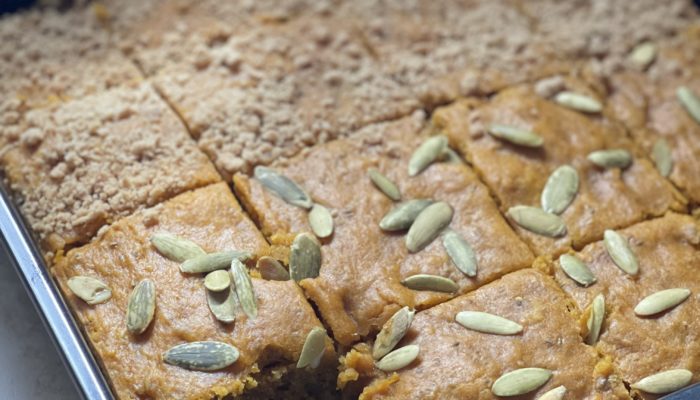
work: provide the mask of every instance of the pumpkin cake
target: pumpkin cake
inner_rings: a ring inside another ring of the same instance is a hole
[[[147,82],[134,87],[121,87],[62,103],[52,108],[41,108],[27,112],[14,126],[0,126],[0,136],[11,139],[0,154],[0,161],[10,187],[16,196],[22,212],[40,241],[48,259],[64,248],[88,242],[101,227],[142,208],[154,205],[181,192],[215,182],[221,179],[206,156],[200,152],[177,117],[159,97]]]
[[[362,399],[501,399],[490,391],[500,376],[523,368],[540,368],[552,372],[548,380],[519,398],[534,399],[560,386],[566,387],[566,399],[631,399],[621,380],[608,359],[599,357],[595,350],[583,343],[578,322],[580,313],[570,299],[561,292],[553,280],[542,273],[530,268],[510,274],[497,281],[425,311],[418,312],[402,340],[397,345],[398,349],[413,345],[419,348],[418,357],[404,368],[397,371],[381,371],[373,361],[371,342],[356,345],[342,360],[343,370],[339,377],[340,384],[351,388],[361,382],[367,385],[358,397]],[[507,319],[521,326],[522,331],[514,334],[494,334],[466,328],[455,320],[459,312],[485,312]]]
[[[685,199],[656,170],[653,165],[628,137],[624,126],[616,121],[558,103],[556,99],[561,93],[584,97],[598,106],[603,99],[599,99],[591,89],[585,91],[574,81],[568,90],[565,84],[549,98],[537,93],[536,85],[523,85],[505,89],[487,100],[465,99],[437,110],[432,117],[437,131],[444,132],[472,165],[494,194],[503,212],[510,217],[516,230],[533,248],[537,254],[556,256],[572,248],[579,248],[588,243],[601,239],[605,229],[625,227],[651,216],[659,216],[670,209],[683,211]],[[543,189],[554,171],[565,165],[574,169],[572,180],[576,185],[576,194],[559,213],[564,226],[561,231],[545,234],[521,227],[514,219],[512,208],[520,206],[540,207]],[[623,165],[602,166],[588,159],[593,152],[609,150],[622,151],[628,158]],[[512,131],[535,142],[518,142],[519,137],[509,139],[499,136],[498,129]]]
[[[561,267],[561,259],[555,264],[555,276],[562,289],[569,294],[580,310],[588,310],[595,297],[602,294],[605,302],[605,313],[597,349],[602,353],[612,357],[624,381],[633,384],[648,376],[667,370],[686,369],[692,372],[692,382],[700,381],[700,370],[697,363],[700,358],[700,341],[697,315],[700,311],[700,283],[695,277],[700,257],[700,222],[690,216],[670,213],[663,217],[640,223],[619,232],[638,265],[638,273],[631,275],[621,268],[611,256],[606,242],[594,242],[574,255],[587,266],[595,279],[594,283],[584,286],[568,277]],[[652,314],[640,311],[639,304],[649,296],[669,289],[679,289],[680,297],[669,300],[673,293],[666,292],[665,298],[649,299]],[[633,394],[639,399],[655,399],[659,397],[633,388]],[[661,299],[662,308],[653,309],[654,303]]]
[[[395,311],[403,306],[424,309],[444,301],[456,294],[470,291],[507,273],[531,265],[533,254],[509,227],[475,174],[459,159],[434,163],[415,177],[408,176],[408,161],[412,154],[428,137],[422,131],[425,121],[421,112],[413,116],[394,122],[369,127],[348,138],[317,146],[290,160],[286,166],[277,168],[278,172],[298,183],[307,191],[313,201],[329,209],[333,217],[333,235],[322,240],[320,276],[299,282],[340,344],[348,345],[376,332]],[[400,192],[401,200],[430,199],[447,202],[455,211],[449,226],[466,240],[476,255],[476,273],[472,278],[456,268],[438,238],[420,252],[409,253],[402,232],[384,232],[379,225],[380,220],[397,204],[376,188],[368,176],[369,170],[374,168],[395,182]],[[235,189],[247,210],[273,244],[290,245],[298,234],[312,231],[306,210],[286,203],[256,180],[241,174],[234,176]],[[404,279],[417,274],[430,274],[452,279],[456,284],[454,293],[412,290],[401,284]]]
[[[322,326],[294,281],[268,281],[253,277],[252,286],[258,314],[254,319],[238,310],[232,323],[218,322],[209,310],[203,275],[182,273],[178,264],[159,253],[151,242],[154,233],[166,232],[196,243],[206,252],[236,250],[249,252],[256,258],[269,253],[268,245],[252,223],[243,213],[227,186],[219,183],[179,195],[157,206],[136,213],[113,224],[90,244],[71,250],[57,262],[52,271],[104,368],[118,398],[208,399],[243,394],[242,398],[300,398],[333,391],[325,384],[334,378],[335,353],[330,338],[325,338],[324,351],[319,369],[299,369],[295,366],[309,331]],[[237,361],[227,368],[212,372],[192,371],[162,362],[161,356],[171,347],[194,341],[216,341],[234,345],[240,353]],[[143,334],[128,333],[125,313],[130,294],[136,283],[149,278],[155,285],[155,315]],[[111,297],[102,304],[89,305],[72,293],[69,278],[84,276],[99,279],[110,289]],[[312,377],[317,384],[312,386],[302,384]]]

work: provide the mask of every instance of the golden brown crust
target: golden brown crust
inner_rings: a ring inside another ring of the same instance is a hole
[[[209,252],[236,249],[249,251],[257,255],[266,251],[267,245],[260,234],[245,216],[225,184],[220,183],[180,195],[156,207],[137,213],[114,224],[95,242],[71,251],[55,265],[52,271],[109,376],[116,395],[124,399],[141,397],[158,398],[207,399],[228,394],[239,394],[256,383],[256,373],[265,374],[265,366],[277,364],[296,364],[309,329],[321,325],[297,285],[291,281],[269,281],[253,278],[253,285],[258,305],[258,316],[253,321],[240,313],[233,324],[225,325],[215,321],[208,308],[202,276],[181,274],[177,264],[160,255],[149,243],[150,234],[160,231],[171,232],[193,241]],[[241,354],[238,361],[224,370],[210,373],[189,371],[165,364],[160,355],[171,347],[184,342],[213,340],[229,343],[237,347]],[[126,332],[124,318],[127,299],[133,286],[144,277],[155,281],[157,297],[156,316],[151,326],[142,336],[134,337]],[[72,294],[66,286],[67,279],[77,275],[93,276],[102,280],[112,289],[112,298],[104,304],[89,306]],[[335,362],[333,347],[329,338],[322,368]]]
[[[568,234],[559,238],[550,238],[530,232],[513,224],[517,232],[530,244],[537,254],[549,254],[555,256],[573,247],[578,248],[602,237],[604,229],[629,226],[650,216],[660,216],[668,210],[684,210],[684,200],[670,184],[660,176],[646,157],[628,140],[626,131],[619,123],[568,109],[538,95],[528,85],[506,89],[487,101],[463,100],[436,111],[433,117],[437,129],[447,134],[458,149],[472,164],[480,176],[493,192],[503,212],[516,205],[540,206],[540,196],[545,183],[552,171],[561,165],[568,164],[577,169],[580,182],[578,194],[562,215],[567,227]],[[544,139],[543,148],[530,149],[509,144],[490,135],[486,131],[491,124],[512,125],[535,132]],[[591,151],[620,148],[630,151],[634,158],[632,165],[624,170],[616,169],[605,170],[592,164],[586,157]]]
[[[598,281],[586,289],[579,286],[565,275],[557,263],[555,270],[556,280],[573,299],[581,310],[588,307],[594,297],[601,292],[606,298],[606,316],[598,346],[599,350],[612,357],[624,380],[632,383],[662,370],[684,368],[694,372],[694,381],[700,380],[700,371],[697,367],[700,357],[697,340],[700,285],[697,279],[697,264],[700,259],[700,223],[693,217],[671,213],[664,217],[641,223],[619,232],[626,238],[639,263],[639,273],[635,276],[627,275],[611,261],[602,242],[596,242],[585,247],[578,255],[590,268]],[[638,302],[654,292],[672,288],[686,288],[691,290],[691,296],[683,303],[672,310],[652,317],[637,317],[633,311]],[[638,394],[642,399],[656,399],[654,396]]]
[[[507,273],[531,265],[532,254],[510,229],[489,197],[486,189],[464,163],[435,163],[415,178],[407,175],[408,158],[427,136],[421,133],[422,122],[419,116],[390,123],[373,126],[347,140],[339,140],[311,149],[277,170],[304,186],[313,200],[331,209],[334,216],[335,232],[332,237],[323,241],[320,277],[300,282],[307,294],[316,305],[333,332],[334,338],[342,344],[348,345],[377,330],[398,308],[404,305],[424,309],[449,299],[451,295],[434,292],[411,291],[399,282],[412,274],[424,273],[449,277],[459,284],[461,294],[470,291]],[[455,268],[445,251],[439,238],[419,253],[407,253],[404,235],[384,233],[377,224],[394,204],[372,184],[367,175],[368,168],[376,168],[393,180],[399,187],[404,199],[431,198],[448,202],[456,210],[450,227],[463,235],[473,248],[479,262],[476,278],[469,278]],[[279,238],[292,237],[303,231],[310,231],[305,210],[289,205],[263,188],[258,181],[239,175],[236,179],[237,190],[245,207],[257,220],[263,232],[275,242]]]

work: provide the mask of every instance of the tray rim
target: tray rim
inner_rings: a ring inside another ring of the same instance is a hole
[[[7,251],[10,257],[10,261],[23,284],[50,337],[70,375],[81,398],[88,400],[114,400],[115,398],[105,377],[71,312],[50,273],[37,244],[27,227],[23,218],[14,204],[4,184],[0,181],[0,243]]]

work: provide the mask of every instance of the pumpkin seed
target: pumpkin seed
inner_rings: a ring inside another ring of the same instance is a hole
[[[458,288],[457,284],[453,281],[451,279],[439,276],[426,274],[417,274],[409,277],[402,281],[401,283],[406,287],[413,290],[430,291],[444,292],[449,293],[456,292]]]
[[[397,231],[407,229],[412,225],[416,218],[425,208],[434,203],[434,200],[424,199],[415,199],[400,203],[389,211],[382,219],[379,224],[380,228],[385,231]]]
[[[604,245],[609,255],[613,261],[621,270],[630,275],[636,275],[638,272],[638,263],[636,257],[630,248],[627,240],[614,230],[604,230]]]
[[[326,347],[326,341],[327,335],[325,330],[320,327],[313,327],[307,335],[297,364],[297,368],[303,368],[309,366],[312,368],[316,368],[319,364]]]
[[[477,266],[477,261],[476,256],[471,246],[456,231],[449,230],[442,236],[442,242],[446,251],[455,265],[461,272],[470,277],[476,276]]]
[[[629,56],[629,61],[635,66],[641,70],[645,70],[654,60],[656,56],[656,47],[653,43],[649,42],[645,42],[636,46],[631,52]]]
[[[380,359],[392,350],[404,336],[408,330],[414,317],[415,311],[411,310],[407,307],[404,307],[399,310],[385,323],[377,336],[373,346],[373,358],[376,360]]]
[[[271,257],[267,256],[264,256],[258,259],[256,267],[260,273],[263,279],[270,280],[285,281],[290,279],[289,273],[282,265],[279,261]]]
[[[539,397],[538,400],[563,400],[565,395],[567,391],[566,387],[562,385],[548,391]]]
[[[289,178],[270,168],[262,166],[257,166],[254,170],[254,176],[260,183],[274,194],[288,203],[306,209],[310,209],[313,204],[308,194],[297,184]]]
[[[377,368],[383,371],[388,372],[396,371],[405,367],[412,363],[417,357],[420,351],[419,345],[407,345],[391,352],[385,356],[376,364]]]
[[[246,251],[234,251],[217,252],[203,255],[187,260],[180,265],[180,270],[185,273],[206,273],[222,269],[228,269],[233,259],[237,259],[241,261],[248,260],[253,255]]]
[[[453,210],[451,206],[445,202],[437,202],[427,207],[420,212],[409,229],[406,238],[406,246],[409,252],[415,253],[421,250],[433,241],[450,222],[453,216]]]
[[[684,86],[677,88],[677,97],[686,110],[690,115],[696,122],[700,123],[700,98],[690,89]]]
[[[587,287],[596,282],[596,278],[586,264],[577,257],[569,254],[565,254],[560,257],[559,262],[562,269],[568,277],[575,281],[582,286]]]
[[[137,335],[143,333],[148,327],[153,319],[156,305],[156,291],[154,282],[149,279],[144,279],[135,286],[129,297],[128,301],[126,317],[127,329],[130,333]]]
[[[68,287],[75,295],[88,304],[93,305],[103,303],[110,299],[112,295],[110,288],[103,282],[95,278],[84,276],[76,276],[69,279],[67,282]]]
[[[371,180],[376,187],[389,198],[394,201],[399,201],[401,197],[400,191],[396,184],[387,177],[379,172],[377,169],[372,168],[368,170],[368,174]]]
[[[314,234],[320,238],[324,238],[329,237],[333,233],[334,225],[332,216],[329,210],[325,207],[319,204],[314,204],[314,205],[308,215],[308,220]]]
[[[485,312],[471,311],[462,311],[457,314],[455,318],[458,323],[466,328],[484,333],[503,335],[513,335],[522,332],[523,328],[520,324],[505,318]]]
[[[602,104],[597,100],[591,97],[577,93],[568,91],[562,91],[557,94],[554,99],[558,104],[571,109],[587,113],[598,113],[602,111]]]
[[[534,207],[518,205],[510,208],[507,213],[517,224],[525,229],[540,235],[551,237],[559,237],[565,235],[567,232],[566,226],[562,218],[555,214],[549,213],[541,209]]]
[[[171,348],[163,354],[163,360],[168,364],[189,370],[202,371],[213,371],[225,368],[236,362],[239,357],[239,352],[237,348],[231,345],[225,343],[212,341],[203,341],[182,344]]]
[[[605,300],[603,294],[598,294],[593,300],[588,320],[587,321],[588,334],[585,342],[590,345],[594,345],[598,341],[604,318],[605,312]]]
[[[668,177],[672,171],[673,165],[672,155],[671,150],[666,140],[662,138],[657,140],[653,146],[651,156],[659,173],[664,177]]]
[[[527,130],[511,126],[498,124],[494,124],[488,127],[488,133],[495,137],[509,142],[513,144],[528,147],[541,147],[544,142],[543,138],[535,133]]]
[[[229,288],[231,283],[231,278],[228,272],[224,270],[217,270],[207,274],[204,281],[204,285],[208,290],[216,292],[223,291]]]
[[[236,309],[237,307],[234,289],[230,286],[226,290],[218,292],[207,291],[207,302],[210,310],[217,320],[223,323],[231,323],[235,321]]]
[[[246,268],[239,260],[233,258],[231,266],[231,274],[233,278],[234,289],[242,309],[247,316],[251,319],[257,318],[257,304],[251,280]]]
[[[438,159],[448,146],[448,140],[446,136],[442,135],[436,135],[425,140],[413,153],[409,161],[408,170],[409,176],[415,176],[421,172]]]
[[[151,236],[150,240],[154,247],[163,255],[172,261],[183,262],[189,259],[206,254],[204,250],[194,242],[179,237],[170,233],[161,232]]]
[[[533,391],[544,385],[552,377],[552,372],[546,369],[538,368],[522,368],[504,374],[495,381],[491,388],[492,393],[497,396],[516,396],[525,394]]]
[[[555,214],[561,214],[571,203],[578,192],[579,184],[579,178],[576,169],[568,165],[563,165],[556,169],[549,177],[544,187],[541,197],[541,204],[544,211]]]
[[[316,278],[319,274],[321,263],[321,250],[320,245],[315,237],[308,233],[300,233],[295,239],[291,247],[290,262],[290,277],[297,282],[307,278]]]
[[[665,371],[646,377],[631,385],[631,388],[653,394],[663,394],[673,392],[682,388],[690,384],[693,375],[691,371],[684,369],[674,369]]]
[[[613,149],[609,150],[601,150],[592,152],[588,154],[587,159],[596,165],[603,168],[619,168],[623,169],[629,166],[632,161],[632,155],[627,150],[621,149]]]
[[[646,297],[638,303],[634,310],[635,313],[640,316],[647,316],[657,314],[675,307],[686,300],[690,296],[691,292],[690,290],[683,288],[673,288],[659,291]]]

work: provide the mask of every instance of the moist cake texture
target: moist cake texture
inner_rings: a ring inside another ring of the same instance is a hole
[[[700,380],[697,331],[700,194],[700,85],[699,81],[700,15],[692,1],[516,0],[263,0],[257,1],[103,0],[56,8],[44,6],[0,17],[0,175],[35,235],[56,280],[118,399],[339,399],[511,398],[520,400],[605,399],[651,400]],[[212,274],[182,272],[194,266],[218,269]],[[388,215],[405,219],[400,230],[383,219]]]
[[[268,245],[252,223],[243,213],[226,184],[220,183],[185,193],[155,207],[141,211],[112,225],[93,243],[70,251],[51,269],[66,296],[106,371],[117,396],[121,398],[157,398],[206,399],[240,394],[255,387],[257,379],[274,386],[274,380],[267,376],[274,373],[283,376],[291,364],[293,373],[308,331],[321,325],[301,291],[292,281],[281,282],[251,278],[258,305],[258,315],[254,320],[239,312],[233,324],[223,324],[215,319],[209,310],[202,274],[185,274],[180,271],[178,264],[162,256],[150,242],[151,234],[162,231],[169,232],[197,243],[206,251],[245,250],[257,257],[268,253]],[[240,352],[239,360],[229,368],[215,372],[190,371],[163,363],[160,355],[174,345],[201,340],[214,340],[234,345]],[[152,279],[156,288],[156,312],[151,327],[140,336],[126,333],[124,317],[128,295],[135,284],[146,278]],[[102,280],[112,290],[112,298],[105,304],[90,307],[71,293],[66,281],[73,276],[89,276]],[[323,363],[333,369],[334,351],[328,338]],[[321,374],[308,372],[319,376],[320,388],[323,383]]]
[[[530,266],[534,258],[525,244],[519,240],[500,214],[485,188],[470,169],[459,160],[433,164],[416,177],[408,177],[407,165],[411,154],[428,136],[421,132],[424,117],[420,114],[399,121],[375,126],[358,133],[351,139],[335,141],[312,149],[293,159],[279,172],[302,184],[314,201],[330,209],[334,216],[335,234],[323,244],[320,277],[299,282],[331,328],[336,340],[346,346],[377,331],[392,314],[402,306],[424,309],[449,299],[451,294],[411,290],[402,285],[401,281],[414,274],[431,274],[450,278],[459,285],[458,293],[464,293],[515,270]],[[438,238],[420,252],[412,254],[406,250],[405,239],[400,232],[383,232],[378,223],[395,204],[373,185],[367,175],[368,168],[375,168],[398,184],[403,200],[432,199],[449,203],[455,209],[450,227],[464,237],[474,250],[478,264],[476,277],[468,277],[456,268]],[[236,190],[247,209],[273,244],[287,244],[298,234],[310,230],[305,210],[287,204],[264,188],[257,180],[238,174],[234,180]]]

